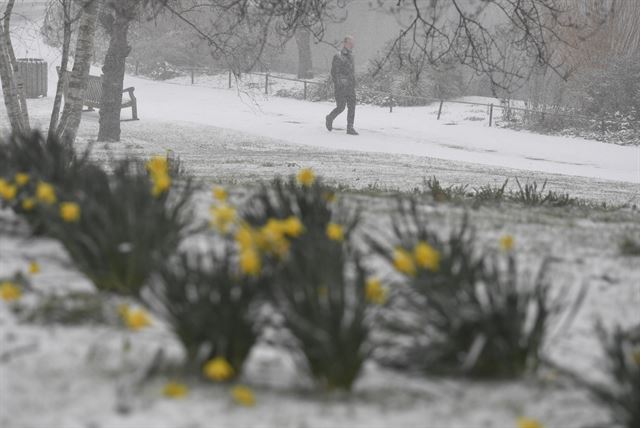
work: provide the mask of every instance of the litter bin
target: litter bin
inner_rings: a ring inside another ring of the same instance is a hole
[[[31,98],[46,97],[48,88],[48,65],[44,60],[36,58],[17,58],[18,71],[25,86],[26,97]]]

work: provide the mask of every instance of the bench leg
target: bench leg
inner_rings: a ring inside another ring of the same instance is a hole
[[[132,120],[140,120],[138,119],[137,108],[137,101],[134,101],[131,108],[132,108]]]

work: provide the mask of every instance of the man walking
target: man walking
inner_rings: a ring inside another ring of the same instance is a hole
[[[333,128],[333,122],[338,115],[343,112],[346,106],[348,110],[347,115],[347,134],[352,135],[358,135],[353,126],[355,115],[356,96],[355,91],[355,78],[354,63],[352,54],[352,50],[354,46],[354,40],[352,36],[346,36],[343,42],[343,47],[340,53],[336,54],[333,59],[331,73],[334,85],[335,97],[337,106],[326,118],[325,125],[330,132]]]

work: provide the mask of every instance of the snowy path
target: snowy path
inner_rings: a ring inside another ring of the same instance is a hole
[[[437,121],[426,108],[397,108],[392,114],[385,109],[373,106],[358,106],[356,120],[357,129],[362,133],[360,137],[346,136],[343,131],[328,132],[324,127],[324,117],[333,106],[329,103],[315,103],[260,95],[251,97],[232,90],[180,85],[156,82],[127,76],[127,85],[136,86],[141,118],[147,119],[184,121],[231,129],[290,143],[329,149],[413,155],[518,169],[640,183],[640,147],[620,146],[575,138],[548,136],[495,128],[473,122],[448,125],[449,121]],[[344,128],[345,115],[337,118],[336,125]]]

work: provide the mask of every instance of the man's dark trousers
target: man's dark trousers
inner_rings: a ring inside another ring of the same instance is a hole
[[[343,112],[346,106],[348,111],[347,114],[347,127],[352,128],[354,124],[355,114],[356,98],[355,91],[352,91],[348,93],[335,93],[337,106],[329,115],[330,122],[333,122],[337,116]]]

